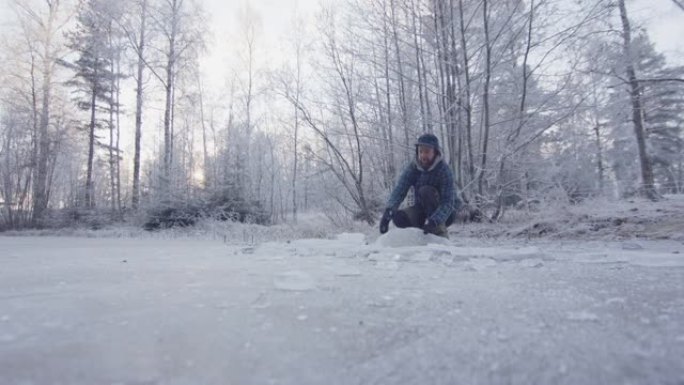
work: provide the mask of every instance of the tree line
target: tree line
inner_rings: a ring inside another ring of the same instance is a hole
[[[117,221],[148,212],[183,208],[184,215],[214,215],[220,218],[265,223],[296,219],[300,211],[321,210],[340,222],[348,217],[373,223],[403,166],[412,159],[414,138],[425,131],[437,134],[456,177],[457,188],[472,218],[498,220],[512,205],[529,209],[544,198],[576,202],[591,196],[645,196],[652,199],[684,190],[682,131],[684,127],[684,66],[668,62],[630,15],[626,1],[587,0],[571,3],[555,0],[355,0],[322,2],[312,15],[293,8],[279,50],[267,44],[259,15],[246,1],[234,23],[236,33],[221,47],[208,47],[208,17],[200,2],[189,0],[11,0],[15,21],[2,46],[0,117],[0,228],[44,226],[67,214],[74,217],[94,212]],[[211,48],[229,51],[233,59],[225,84],[208,84],[200,64]]]

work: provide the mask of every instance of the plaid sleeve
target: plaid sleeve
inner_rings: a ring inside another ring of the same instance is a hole
[[[453,175],[449,166],[444,166],[439,176],[440,188],[439,192],[440,194],[440,204],[430,218],[433,221],[438,224],[444,224],[454,210],[454,184]]]
[[[388,201],[385,208],[391,208],[394,212],[398,208],[405,198],[410,188],[415,181],[415,169],[411,163],[404,169],[395,187],[392,192]]]

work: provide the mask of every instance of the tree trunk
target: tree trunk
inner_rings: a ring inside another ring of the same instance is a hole
[[[39,154],[39,139],[40,133],[38,98],[38,92],[36,84],[35,63],[35,59],[34,54],[31,54],[31,65],[30,69],[31,85],[31,98],[32,118],[31,155],[31,169],[27,178],[27,186],[30,186],[34,179],[37,171],[37,165]],[[35,190],[35,183],[33,187]],[[26,219],[30,221],[30,218]]]
[[[458,66],[458,56],[455,43],[456,38],[454,28],[455,26],[453,14],[453,0],[450,0],[448,5],[443,6],[449,9],[448,18],[448,22],[444,22],[447,15],[446,9],[442,14],[444,37],[444,48],[446,60],[447,82],[448,115],[449,119],[447,127],[447,137],[449,145],[449,157],[451,161],[451,166],[454,174],[458,181],[460,174],[458,171],[461,163],[460,151],[462,144],[459,130],[461,117],[461,94],[457,92],[456,82],[460,77]]]
[[[446,86],[444,64],[445,63],[442,41],[442,29],[440,24],[441,0],[432,0],[433,16],[433,23],[435,31],[436,47],[435,64],[438,74],[438,84],[439,90],[437,100],[438,103],[439,117],[438,123],[440,132],[443,133],[446,120],[447,113]]]
[[[405,148],[410,148],[409,130],[408,123],[408,116],[404,76],[403,65],[401,58],[401,53],[399,43],[399,38],[396,24],[397,22],[395,15],[395,9],[394,0],[390,0],[390,12],[392,23],[393,40],[394,42],[397,65],[397,73],[399,85],[399,101],[402,117],[402,122],[404,130]]]
[[[176,40],[179,12],[177,0],[172,0],[171,19],[171,29],[169,37],[169,45],[167,55],[166,71],[165,92],[164,129],[164,146],[162,192],[164,196],[163,199],[167,199],[170,197],[171,175],[170,169],[171,167],[173,146],[172,121],[173,93],[175,77],[176,47]]]
[[[269,139],[268,143],[270,152],[271,161],[270,190],[270,214],[273,222],[275,222],[276,217],[275,202],[275,180],[276,170],[275,155],[274,146],[270,139]]]
[[[145,65],[144,52],[146,41],[146,36],[147,0],[142,0],[141,7],[141,19],[140,32],[137,50],[138,54],[136,89],[135,133],[134,154],[132,200],[132,205],[133,209],[137,209],[140,201],[140,168],[141,148],[142,126],[143,89],[143,74]]]
[[[96,59],[94,66],[95,70],[93,74],[93,86],[91,95],[90,112],[89,135],[89,141],[87,165],[87,171],[85,189],[85,201],[84,203],[86,208],[94,208],[94,198],[93,177],[92,179],[93,171],[94,149],[95,137],[96,115],[97,78],[98,74],[97,70],[98,62]]]
[[[485,39],[485,79],[483,89],[483,119],[484,121],[482,145],[482,152],[480,165],[480,169],[478,175],[478,192],[480,199],[484,199],[484,177],[487,164],[488,147],[490,123],[489,98],[489,89],[491,77],[491,47],[489,33],[489,25],[488,0],[483,0],[483,24]]]
[[[115,102],[116,108],[116,141],[115,145],[117,150],[117,155],[115,159],[116,163],[116,176],[115,180],[116,186],[116,203],[117,211],[121,212],[122,208],[121,191],[121,172],[120,167],[122,158],[120,148],[121,120],[120,95],[121,97],[121,77],[117,75],[121,73],[121,56],[119,51],[116,58],[117,62],[116,70],[117,78],[115,86],[116,86],[116,98]]]
[[[389,31],[387,24],[386,7],[386,1],[383,1],[383,22],[384,56],[385,99],[386,105],[386,121],[387,125],[386,129],[387,133],[388,147],[389,150],[387,155],[388,159],[388,179],[393,183],[396,175],[395,152],[393,129],[391,94],[390,63]]]
[[[297,188],[298,166],[298,160],[299,120],[299,110],[295,106],[294,111],[294,132],[293,155],[293,167],[292,190],[292,217],[294,222],[297,223],[297,213],[298,209],[297,202]],[[301,54],[300,47],[298,42],[296,56],[296,81],[295,100],[298,105],[299,103],[300,94],[301,70],[300,56]]]
[[[2,131],[6,136],[2,142],[4,147],[0,151],[0,155],[4,155],[1,163],[0,164],[0,171],[2,174],[2,188],[0,191],[0,200],[2,200],[3,205],[7,219],[5,225],[10,228],[15,228],[16,224],[14,218],[13,203],[15,199],[15,195],[12,178],[15,173],[18,180],[20,180],[20,169],[10,170],[12,162],[10,156],[13,143],[14,131],[14,122],[6,125],[5,130]],[[3,215],[0,215],[0,219],[2,219]]]
[[[466,133],[466,146],[468,165],[469,182],[475,179],[475,163],[473,154],[472,131],[472,116],[471,93],[471,84],[469,62],[466,38],[466,27],[464,21],[463,0],[459,0],[459,11],[461,43],[461,47],[463,59],[463,65],[465,96],[464,108],[466,116],[466,125],[465,129]]]
[[[203,158],[203,182],[204,188],[208,188],[210,181],[210,162],[208,153],[207,140],[207,134],[205,118],[204,110],[203,91],[202,83],[200,74],[198,72],[197,76],[199,92],[199,100],[200,116],[202,132]]]
[[[636,138],[641,169],[642,185],[642,189],[645,196],[652,200],[658,200],[659,197],[655,189],[652,162],[647,153],[646,144],[646,136],[643,125],[643,114],[641,100],[641,92],[637,78],[634,64],[635,60],[631,47],[631,29],[626,9],[624,0],[618,0],[623,30],[623,42],[626,70],[630,87],[630,96],[632,107],[632,116]]]
[[[115,153],[114,148],[115,142],[114,138],[115,124],[114,125],[115,117],[115,90],[116,86],[115,71],[115,61],[112,54],[110,57],[110,69],[113,75],[110,80],[109,105],[109,122],[108,120],[109,128],[109,162],[110,190],[110,204],[112,215],[116,210],[116,180]],[[109,38],[109,49],[113,51],[113,48],[111,32],[111,25],[110,23]],[[118,158],[118,153],[116,155]]]
[[[33,187],[33,216],[32,220],[35,226],[41,221],[48,206],[47,187],[49,151],[50,102],[51,96],[52,68],[53,64],[52,59],[52,43],[53,25],[60,2],[48,2],[49,12],[48,18],[45,29],[45,40],[43,49],[42,88],[42,106],[38,134],[37,139],[38,143],[37,159],[33,159],[37,164]]]
[[[431,126],[429,131],[428,129],[428,125],[426,109],[426,104],[429,103],[427,97],[427,92],[424,93],[424,89],[427,87],[427,83],[424,86],[422,74],[424,71],[421,64],[421,51],[418,38],[419,38],[417,16],[418,11],[416,8],[415,0],[411,0],[411,14],[413,42],[415,47],[416,68],[419,100],[422,132],[426,132],[431,131]]]

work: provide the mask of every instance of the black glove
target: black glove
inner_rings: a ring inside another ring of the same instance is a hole
[[[391,221],[393,214],[393,212],[391,208],[387,208],[383,214],[383,215],[380,221],[380,232],[381,234],[385,234],[388,230],[389,222]]]
[[[431,219],[428,219],[423,227],[424,233],[425,234],[435,234],[436,230],[438,225]]]

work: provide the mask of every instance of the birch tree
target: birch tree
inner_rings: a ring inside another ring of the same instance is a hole
[[[64,53],[60,38],[70,17],[69,4],[63,0],[47,0],[41,1],[15,0],[13,4],[23,36],[30,54],[31,97],[34,113],[35,129],[33,157],[33,174],[31,181],[32,220],[35,225],[39,225],[44,217],[49,201],[50,148],[51,136],[50,130],[51,124],[53,100],[53,90],[55,86],[55,73],[57,69],[57,63]]]
[[[151,65],[148,62],[148,56],[146,52],[148,44],[149,36],[148,18],[149,6],[148,0],[136,0],[131,3],[131,11],[125,14],[125,18],[120,25],[128,41],[128,46],[132,51],[136,65],[136,70],[134,76],[136,85],[135,90],[135,122],[133,168],[131,202],[133,209],[137,209],[140,203],[141,158],[141,148],[142,136],[144,96],[145,74],[145,69]]]
[[[177,78],[180,70],[190,68],[189,63],[196,59],[198,53],[203,47],[204,41],[202,35],[202,18],[200,6],[191,0],[161,0],[152,10],[149,16],[153,23],[152,27],[160,37],[161,47],[154,47],[163,54],[160,64],[147,66],[162,86],[164,91],[163,137],[161,191],[163,199],[170,199],[174,142],[174,100]]]

